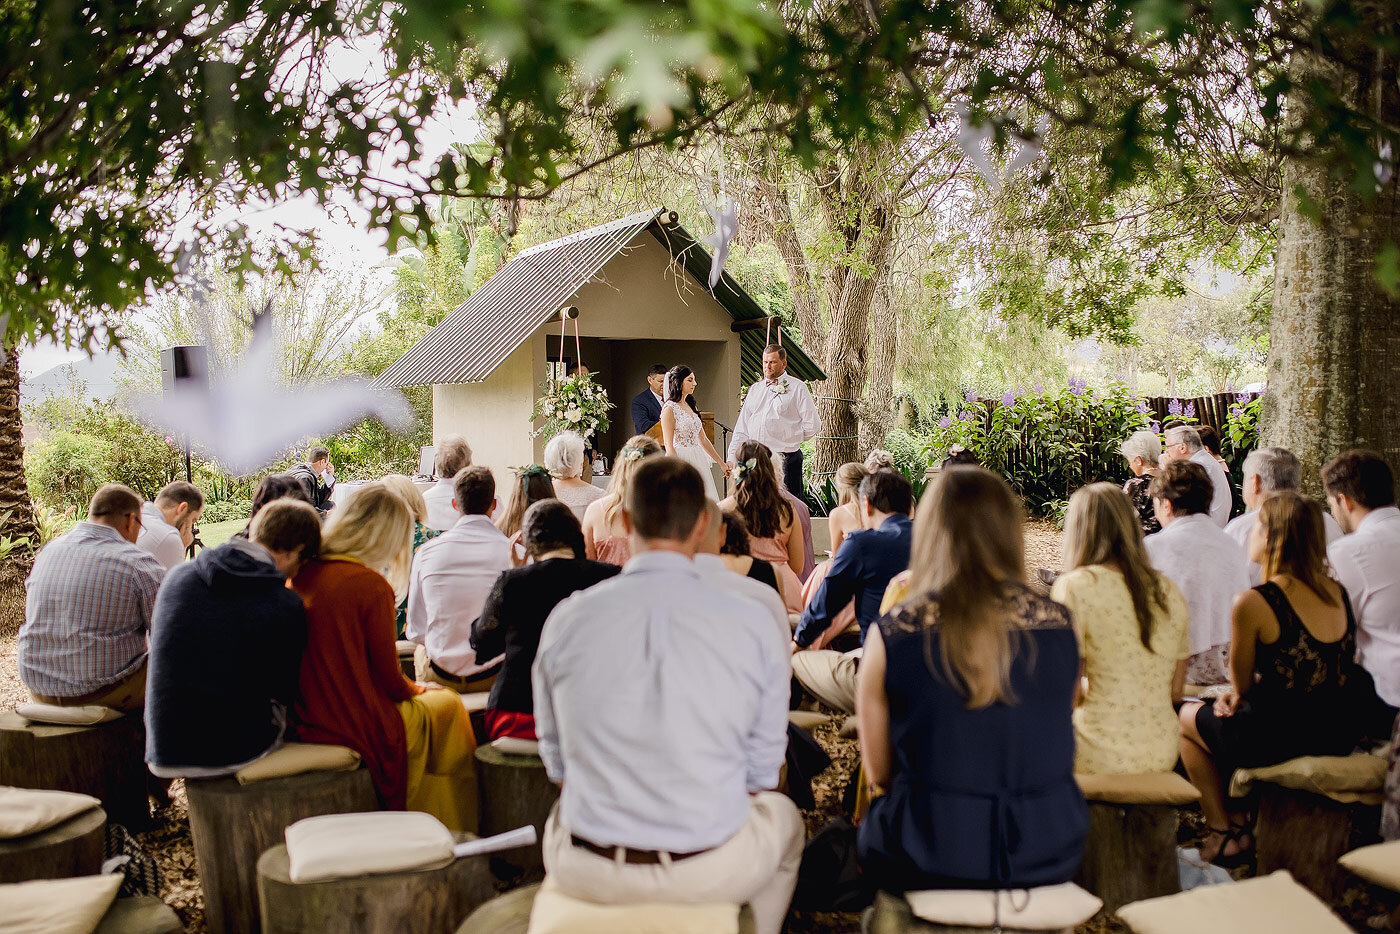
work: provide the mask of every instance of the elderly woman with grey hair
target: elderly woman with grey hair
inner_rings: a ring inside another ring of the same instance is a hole
[[[605,491],[582,479],[585,454],[583,438],[575,432],[566,431],[560,433],[550,440],[544,451],[544,465],[552,477],[556,497],[568,506],[581,521],[589,504],[605,495]]]
[[[1123,489],[1130,499],[1138,516],[1144,535],[1152,534],[1161,531],[1161,525],[1155,516],[1153,502],[1148,492],[1152,478],[1157,472],[1162,451],[1160,438],[1156,432],[1144,429],[1135,432],[1120,445],[1120,451],[1126,459],[1134,476],[1124,484]]]

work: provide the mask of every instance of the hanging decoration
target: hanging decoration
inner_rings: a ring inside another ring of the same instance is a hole
[[[581,340],[578,327],[579,309],[575,306],[568,306],[560,311],[561,321],[560,356],[562,360],[567,334],[568,320],[574,320],[575,345],[577,367],[573,375],[560,379],[550,379],[542,387],[530,419],[532,423],[543,418],[544,424],[532,431],[531,438],[543,437],[549,439],[564,431],[574,431],[587,441],[607,432],[611,426],[608,412],[615,407],[610,401],[607,392],[594,381],[593,374],[585,372],[581,354]]]
[[[718,194],[703,206],[710,216],[714,227],[714,233],[700,240],[711,252],[711,267],[708,280],[709,287],[712,292],[720,281],[731,244],[738,231],[738,204],[727,196],[726,186],[723,141],[721,140],[718,151],[718,169],[712,176],[711,193],[718,189]]]
[[[988,154],[999,126],[1010,126],[1009,119],[993,119],[973,124],[966,104],[958,103],[951,108],[958,118],[957,145],[982,176],[994,193],[999,192],[1007,180],[1037,159],[1043,150],[1044,138],[1049,128],[1049,116],[1042,116],[1033,133],[1026,135],[1013,127],[1010,131],[1016,150],[1003,175]]]

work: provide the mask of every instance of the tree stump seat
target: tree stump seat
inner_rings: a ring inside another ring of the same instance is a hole
[[[984,926],[950,925],[937,924],[917,917],[906,898],[881,891],[877,893],[874,903],[866,911],[862,926],[863,934],[985,934],[999,929],[991,925]],[[1026,934],[1071,934],[1072,928],[1028,929],[1016,928]]]
[[[528,825],[535,826],[538,839],[542,842],[545,822],[560,794],[559,788],[549,780],[542,760],[536,755],[516,755],[504,753],[491,745],[478,746],[475,753],[479,799],[479,832],[483,838]],[[532,846],[517,848],[497,854],[497,859],[524,872],[529,877],[540,878],[543,873],[542,844],[538,842]]]
[[[476,909],[457,930],[455,934],[526,934],[536,898],[541,893],[542,885],[538,883],[518,888],[488,901]],[[750,907],[745,905],[740,908],[738,916],[738,934],[755,934],[754,921]],[[614,934],[631,934],[624,918],[614,914],[611,918]],[[553,889],[550,893],[552,898],[565,900],[586,912],[592,905],[572,899]],[[685,912],[685,905],[667,905],[666,911]],[[617,912],[620,906],[607,906],[608,912]],[[645,930],[655,930],[654,917]],[[591,924],[589,930],[598,930],[598,924]],[[648,915],[654,910],[654,906],[647,906]]]
[[[43,831],[18,838],[0,840],[0,883],[14,883],[37,879],[57,879],[99,874],[104,857],[107,816],[101,807],[93,807]]]
[[[287,847],[281,843],[267,850],[257,861],[257,885],[263,934],[295,934],[318,931],[364,934],[452,934],[470,913],[495,895],[494,881],[485,856],[464,857],[438,869],[361,875],[317,882],[296,883],[291,880]]]
[[[91,795],[100,800],[109,820],[136,830],[146,829],[151,823],[148,795],[148,773],[144,763],[145,730],[140,714],[130,714],[93,725],[57,725],[31,722],[13,710],[0,714],[0,784],[29,788],[62,790]]]
[[[1089,804],[1090,820],[1083,859],[1075,882],[1101,899],[1107,912],[1115,912],[1123,904],[1180,892],[1177,852],[1178,807],[1199,800],[1199,793],[1188,781],[1172,772],[1137,775],[1076,775]]]
[[[380,807],[369,772],[362,766],[346,771],[316,771],[242,785],[234,778],[186,780],[190,824],[203,890],[206,923],[213,934],[255,934],[259,929],[258,891],[255,865],[263,852],[283,842],[285,827],[302,819],[325,814],[372,811]]]
[[[160,899],[149,896],[134,896],[116,899],[92,934],[181,934],[185,929],[177,914]]]
[[[405,640],[398,640],[396,645],[399,664],[404,676],[411,680],[416,680],[416,665],[415,661],[416,643]]]

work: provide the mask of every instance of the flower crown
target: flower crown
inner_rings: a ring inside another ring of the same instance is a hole
[[[536,464],[531,464],[524,467],[516,468],[517,477],[522,478],[550,477],[549,471],[543,466]]]
[[[734,470],[734,478],[736,486],[742,485],[749,473],[755,469],[757,464],[757,459],[752,457],[747,460],[736,464]]]

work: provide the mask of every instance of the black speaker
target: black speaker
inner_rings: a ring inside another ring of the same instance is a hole
[[[207,348],[201,345],[180,345],[163,349],[160,353],[162,385],[163,391],[168,393],[177,388],[207,391],[209,387]]]

